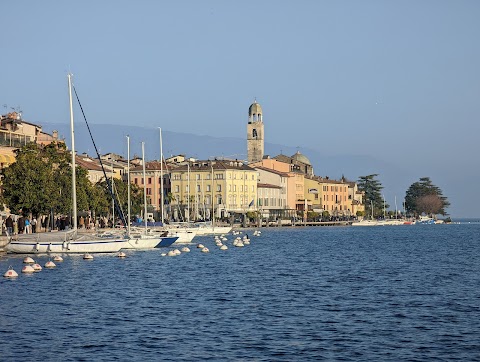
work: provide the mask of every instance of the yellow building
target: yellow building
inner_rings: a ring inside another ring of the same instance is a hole
[[[240,161],[234,160],[200,161],[188,162],[171,171],[171,191],[173,198],[172,203],[177,205],[182,212],[182,216],[187,220],[198,219],[210,219],[213,211],[217,217],[226,217],[232,214],[257,210],[257,171]]]

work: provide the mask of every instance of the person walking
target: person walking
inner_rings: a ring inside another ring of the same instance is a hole
[[[14,223],[12,218],[10,214],[5,221],[5,225],[6,229],[8,235],[11,236],[13,231]]]
[[[23,234],[25,230],[25,218],[22,216],[20,216],[17,221],[18,227],[18,232],[19,234]]]
[[[34,216],[31,222],[32,233],[36,233],[37,220]]]

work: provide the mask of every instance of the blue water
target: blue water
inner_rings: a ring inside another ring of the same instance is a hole
[[[85,261],[79,256],[68,256],[54,269],[27,276],[22,274],[15,280],[0,279],[0,360],[114,361],[174,360],[251,361],[343,360],[348,361],[471,361],[480,359],[480,224],[371,227],[323,227],[300,229],[264,229],[261,237],[251,237],[252,245],[221,251],[215,246],[212,237],[197,239],[211,249],[208,255],[191,246],[191,252],[175,257],[160,257],[161,250],[129,252],[125,260],[111,255],[97,255],[93,261]],[[0,258],[0,271],[2,275],[11,264],[20,274],[23,257],[9,256]],[[42,266],[49,259],[45,256],[36,258]]]

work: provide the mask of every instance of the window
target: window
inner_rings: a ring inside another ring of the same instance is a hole
[[[251,179],[254,180],[255,180],[255,175],[252,175]]]
[[[188,194],[189,190],[189,186],[187,185],[185,188],[185,192],[187,192]]]
[[[179,185],[175,185],[175,192],[178,193],[179,191]]]
[[[206,185],[206,190],[207,192],[211,192],[211,185]]]
[[[255,187],[256,186],[252,185],[252,192],[255,192]]]
[[[196,174],[196,180],[200,180],[201,179],[200,175],[201,176],[200,174]]]
[[[151,184],[152,183],[152,179],[150,176],[148,179],[148,184]]]
[[[236,185],[233,185],[233,192],[236,192]],[[218,191],[218,190],[217,189],[217,191]]]
[[[197,192],[200,192],[201,190],[201,189],[200,185],[197,185]]]
[[[216,190],[218,191],[216,192],[221,192],[221,185],[217,185]]]
[[[151,195],[153,193],[151,191],[153,190],[151,188],[147,188],[146,191],[147,191],[147,195]]]
[[[258,130],[254,129],[252,131],[252,136],[253,138],[257,138],[258,136],[257,131]]]
[[[228,190],[230,193],[232,189],[232,185],[229,185]]]
[[[215,179],[218,179],[223,180],[223,174],[215,174]]]
[[[135,184],[138,184],[138,178],[135,178],[134,181]]]

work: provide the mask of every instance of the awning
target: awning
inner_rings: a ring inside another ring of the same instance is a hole
[[[15,162],[15,157],[11,155],[0,154],[0,163],[4,164],[4,166],[7,165],[9,165]]]

